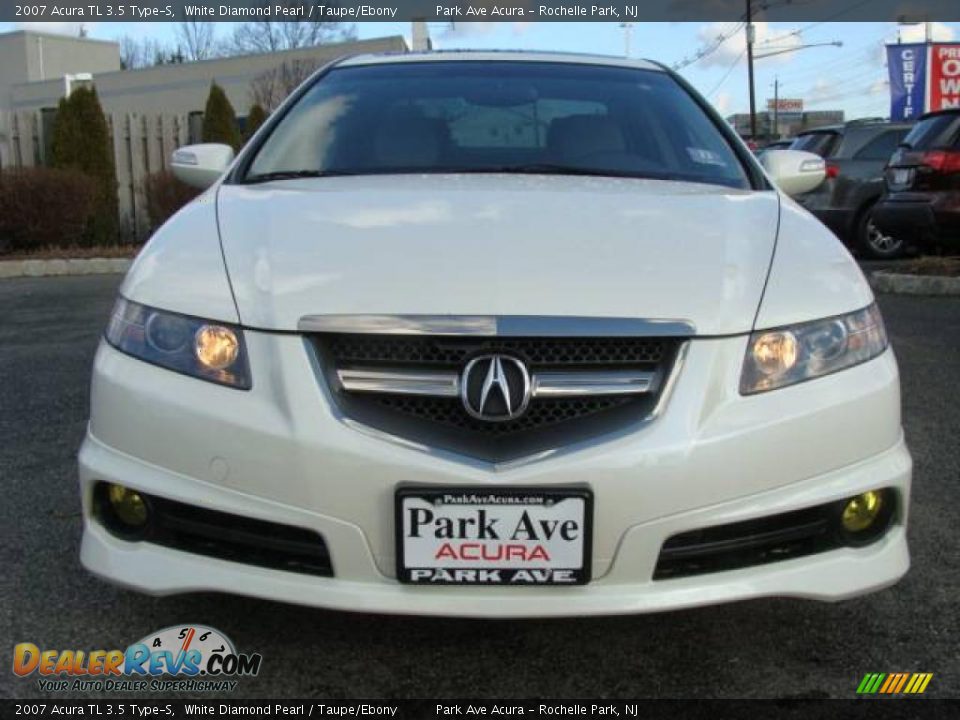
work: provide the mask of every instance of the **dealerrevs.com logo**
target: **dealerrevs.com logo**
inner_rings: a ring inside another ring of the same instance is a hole
[[[232,691],[238,683],[237,677],[252,677],[258,675],[262,661],[262,655],[238,653],[230,639],[214,628],[192,624],[167,627],[143,638],[124,649],[102,650],[42,649],[35,644],[27,642],[16,644],[13,655],[13,673],[24,678],[37,676],[37,689],[44,692],[101,691],[133,692],[146,691]]]

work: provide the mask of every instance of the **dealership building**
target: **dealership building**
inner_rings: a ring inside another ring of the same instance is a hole
[[[223,87],[238,116],[245,116],[252,103],[251,86],[255,79],[285,63],[315,66],[344,55],[373,52],[402,52],[408,50],[404,37],[398,36],[327,44],[285,51],[162,65],[133,70],[121,70],[118,43],[22,31],[0,36],[0,93],[7,86],[6,97],[0,98],[0,108],[19,110],[35,110],[56,106],[64,92],[64,74],[91,73],[105,112],[172,113],[187,113],[204,110],[211,82],[215,81]],[[6,45],[12,43],[32,62],[23,63],[24,73],[16,72],[2,60]],[[56,48],[55,60],[49,57]]]
[[[757,139],[762,140],[792,137],[802,131],[830,125],[842,124],[846,119],[843,110],[793,111],[774,113],[772,109],[756,112]],[[727,122],[743,137],[749,139],[751,135],[751,123],[749,113],[739,113],[726,117]]]
[[[52,113],[73,83],[91,81],[95,84],[105,114],[173,115],[190,117],[190,139],[194,140],[212,81],[216,81],[225,91],[239,118],[244,119],[253,103],[253,83],[281,67],[315,67],[343,55],[373,52],[404,52],[409,48],[401,35],[328,44],[270,53],[228,57],[126,70],[121,69],[120,48],[118,42],[66,36],[31,30],[21,30],[0,35],[0,168],[14,164],[13,151],[22,152],[20,145],[12,148],[11,137],[15,132],[13,114],[33,113],[52,120]],[[43,156],[43,149],[36,148],[37,157]]]

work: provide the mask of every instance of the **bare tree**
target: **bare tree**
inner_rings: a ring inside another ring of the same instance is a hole
[[[207,22],[187,21],[178,24],[176,31],[179,43],[187,60],[192,61],[204,60],[215,56],[217,51],[217,44],[215,36],[215,24]]]
[[[187,58],[179,46],[169,46],[150,38],[135,38],[125,35],[119,39],[121,68],[125,70],[134,70],[159,65],[181,63]]]
[[[356,27],[350,24],[335,22],[307,21],[280,22],[258,21],[240,24],[235,30],[230,43],[231,54],[265,53],[312,46],[356,38]],[[300,6],[299,2],[288,0],[282,4],[289,7]]]
[[[267,112],[271,112],[318,67],[317,62],[310,60],[289,60],[283,62],[275,68],[262,73],[253,79],[250,90],[252,104],[260,104]]]
[[[124,34],[119,41],[121,68],[129,70],[152,66],[157,43],[149,38],[142,38],[138,39]]]

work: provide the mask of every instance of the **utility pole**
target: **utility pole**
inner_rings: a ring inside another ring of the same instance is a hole
[[[755,38],[754,33],[754,27],[752,23],[752,5],[751,0],[746,0],[746,35],[747,45],[748,67],[749,99],[750,117],[751,139],[756,141],[757,131],[757,125],[754,81],[754,67],[753,46]]]
[[[773,140],[779,140],[779,117],[778,76],[775,76],[774,87],[773,127]]]

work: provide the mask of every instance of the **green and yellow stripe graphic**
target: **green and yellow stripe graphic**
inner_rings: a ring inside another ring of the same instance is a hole
[[[923,694],[932,679],[933,673],[867,673],[856,690],[857,694]]]

